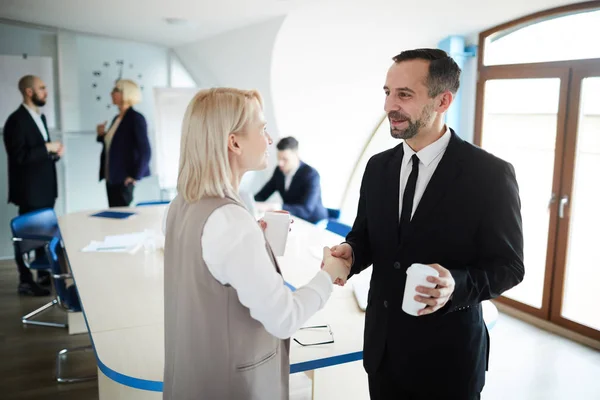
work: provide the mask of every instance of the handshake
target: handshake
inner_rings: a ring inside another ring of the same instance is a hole
[[[322,269],[330,276],[333,283],[338,285],[343,286],[348,278],[352,264],[352,249],[349,244],[345,243],[332,248],[324,247],[323,250],[323,260],[321,266]]]

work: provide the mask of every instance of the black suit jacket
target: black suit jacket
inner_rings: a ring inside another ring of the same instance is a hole
[[[320,177],[317,171],[312,167],[305,163],[301,162],[299,168],[293,177],[287,192],[285,189],[285,177],[279,168],[276,168],[271,178],[255,197],[255,201],[265,201],[277,190],[284,201],[283,209],[300,218],[313,223],[328,218],[327,211],[322,203],[320,181]]]
[[[357,216],[347,240],[354,252],[352,275],[373,264],[366,318],[364,345],[364,366],[368,373],[376,372],[385,354],[402,384],[421,393],[430,393],[431,398],[442,398],[452,393],[460,397],[479,392],[483,388],[490,340],[482,317],[480,302],[497,296],[521,282],[524,276],[522,227],[518,189],[513,167],[508,163],[462,140],[452,131],[450,142],[418,205],[403,241],[399,237],[399,182],[403,144],[370,158],[362,182]],[[430,315],[413,317],[401,310],[407,269],[413,263],[437,263],[450,270],[456,282],[454,294],[445,307]]]
[[[56,154],[48,153],[43,136],[34,120],[22,104],[16,111],[9,116],[4,126],[3,137],[7,153],[8,163],[8,172],[9,192],[8,201],[20,206],[31,208],[52,207],[57,197],[57,179],[55,163],[59,158]],[[45,118],[42,119],[47,132],[48,131]],[[50,136],[48,132],[48,141],[50,141]]]
[[[122,184],[128,176],[138,181],[145,177],[150,176],[150,169],[149,165],[151,157],[151,148],[148,136],[146,120],[142,114],[130,107],[126,111],[112,138],[109,151],[110,152],[109,163],[110,183],[115,184]],[[106,146],[103,137],[97,135],[97,141],[103,144],[102,151],[100,157],[99,180],[105,179]],[[110,126],[113,125],[118,116],[115,116]]]

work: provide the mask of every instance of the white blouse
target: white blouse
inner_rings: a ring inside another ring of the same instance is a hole
[[[277,273],[266,250],[264,236],[258,223],[246,210],[237,205],[230,204],[219,208],[211,214],[205,225],[201,243],[205,262],[210,272],[220,283],[231,285],[237,292],[240,302],[249,309],[252,317],[262,323],[266,330],[274,336],[284,340],[294,334],[315,313],[323,307],[332,293],[333,285],[330,276],[324,271],[320,270],[309,283],[293,292],[285,286],[282,276]],[[165,214],[165,221],[168,207]]]

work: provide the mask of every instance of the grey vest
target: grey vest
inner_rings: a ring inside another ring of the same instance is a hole
[[[163,400],[222,400],[252,399],[277,400],[289,398],[289,340],[282,341],[268,333],[260,322],[252,318],[248,309],[240,303],[235,289],[228,285],[223,285],[214,278],[204,263],[201,242],[204,226],[209,216],[217,209],[228,204],[239,204],[230,199],[208,198],[192,204],[187,204],[181,196],[177,196],[172,202],[168,212],[164,260],[164,284],[165,362]],[[280,272],[272,252],[267,243],[267,249],[276,270]]]

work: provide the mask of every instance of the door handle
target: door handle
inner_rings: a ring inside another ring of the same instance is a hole
[[[565,207],[568,203],[569,199],[569,197],[565,195],[564,195],[560,198],[559,209],[559,218],[563,219],[564,217],[564,211]]]

